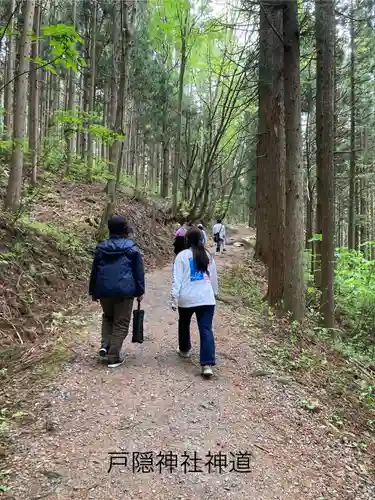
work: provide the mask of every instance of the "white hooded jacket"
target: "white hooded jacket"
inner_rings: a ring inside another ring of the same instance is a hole
[[[173,268],[172,301],[173,304],[183,308],[189,308],[207,305],[216,305],[215,297],[218,293],[218,282],[215,261],[209,253],[210,262],[208,268],[208,274],[200,272],[196,270],[191,249],[187,249],[179,253],[175,260]]]

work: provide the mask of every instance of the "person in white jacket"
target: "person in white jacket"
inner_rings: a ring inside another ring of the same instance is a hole
[[[190,326],[192,315],[196,315],[200,337],[200,363],[203,376],[208,377],[212,376],[212,368],[215,364],[215,344],[212,326],[218,290],[218,282],[215,261],[203,244],[201,230],[193,228],[186,233],[186,240],[187,248],[178,254],[175,260],[173,270],[172,301],[172,307],[175,311],[178,307],[179,317],[178,325],[179,343],[178,354],[184,358],[189,358],[191,349]]]
[[[216,251],[217,253],[221,253],[226,250],[225,247],[226,234],[226,230],[224,224],[223,224],[221,219],[218,219],[216,223],[213,227],[213,237],[214,241],[216,244]]]

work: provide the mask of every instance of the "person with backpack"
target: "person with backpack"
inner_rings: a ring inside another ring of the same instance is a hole
[[[145,292],[145,284],[143,260],[139,249],[129,237],[131,230],[123,216],[112,216],[108,222],[109,238],[98,244],[95,251],[90,280],[89,293],[94,301],[99,300],[103,311],[101,337],[101,347],[98,354],[102,357],[107,356],[108,368],[116,368],[122,364],[124,360],[120,357],[121,348],[128,333],[135,297],[140,304]]]
[[[223,224],[221,219],[218,219],[216,223],[213,227],[213,238],[216,245],[216,251],[217,253],[221,253],[226,250],[225,249],[226,230],[224,224]]]
[[[178,326],[178,337],[179,341],[178,354],[183,358],[189,358],[191,349],[190,328],[192,316],[196,315],[200,337],[200,362],[202,375],[208,377],[212,376],[212,368],[215,364],[215,344],[212,326],[218,290],[218,282],[215,261],[203,244],[201,231],[197,228],[191,228],[186,235],[186,242],[187,248],[178,254],[175,260],[173,270],[172,301],[172,310],[178,310],[179,315]]]

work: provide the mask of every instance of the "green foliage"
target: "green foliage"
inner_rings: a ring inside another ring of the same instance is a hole
[[[350,335],[350,341],[366,349],[374,346],[375,304],[375,261],[366,259],[361,252],[340,248],[337,252],[337,266],[335,272],[335,293],[339,319],[343,318],[347,330]]]
[[[99,113],[95,112],[80,111],[76,113],[64,110],[58,110],[54,116],[54,120],[57,126],[62,126],[65,132],[69,135],[74,132],[91,133],[95,139],[108,145],[112,145],[114,142],[123,140],[124,136],[117,133],[109,129],[101,124],[102,119]]]
[[[82,133],[90,133],[96,141],[111,146],[117,141],[122,141],[125,137],[117,133],[102,125],[102,119],[99,113],[93,112],[79,111],[75,113],[63,110],[58,110],[54,116],[54,129],[50,135],[45,138],[41,161],[45,170],[59,176],[65,176],[66,152],[66,140],[72,138],[73,134]],[[87,181],[87,166],[84,159],[81,156],[75,155],[68,175],[69,179],[77,181]],[[94,163],[91,173],[91,180],[103,182],[112,178],[108,172],[108,165],[106,161],[99,156],[94,156]]]
[[[18,143],[14,140],[9,138],[0,138],[0,156],[4,156],[8,155],[12,152],[13,146]],[[22,142],[22,148],[24,153],[27,154],[29,150],[29,144],[28,137],[25,137],[23,141]]]
[[[83,182],[87,182],[87,165],[81,156],[75,155],[67,178],[74,181]],[[94,164],[91,173],[91,181],[96,182],[104,182],[110,179],[115,178],[108,172],[107,163],[103,159],[99,157],[95,157]]]
[[[57,174],[58,175],[63,175],[64,171],[65,153],[65,144],[57,134],[53,134],[46,137],[44,141],[41,158],[41,162],[43,165],[45,171]]]
[[[65,126],[66,128],[70,128],[74,131],[82,130],[81,129],[83,126],[83,120],[85,115],[81,113],[74,113],[70,111],[62,110],[57,110],[54,116],[55,123],[59,125],[59,124]]]
[[[108,145],[111,145],[117,141],[121,141],[124,140],[124,136],[120,135],[104,126],[99,124],[90,124],[87,129],[89,133],[91,133],[95,138]]]
[[[361,393],[360,397],[365,403],[368,407],[369,409],[374,410],[375,410],[375,386],[365,381],[362,381],[361,386]]]
[[[29,228],[34,229],[40,233],[51,236],[56,242],[56,247],[63,252],[70,253],[75,253],[83,251],[82,243],[75,235],[65,231],[63,231],[58,227],[51,223],[46,223],[38,221],[31,221],[26,218],[23,221]]]
[[[42,26],[40,39],[49,41],[48,53],[49,57],[47,61],[40,57],[36,58],[30,60],[50,71],[56,74],[56,67],[61,66],[66,69],[71,69],[75,72],[77,72],[79,67],[84,67],[87,65],[77,49],[77,45],[83,43],[83,39],[78,34],[73,26],[62,24]],[[37,39],[35,36],[34,38],[35,42]]]
[[[290,339],[286,339],[283,343],[277,345],[272,348],[272,357],[275,362],[285,370],[290,371],[295,371],[299,370],[304,371],[310,371],[319,366],[326,363],[325,358],[312,350],[305,348],[299,349]]]
[[[0,155],[9,154],[12,150],[13,145],[13,141],[10,139],[0,139]]]
[[[322,234],[314,234],[311,239],[309,239],[310,244],[312,242],[322,241]]]
[[[262,305],[260,293],[252,271],[250,268],[243,266],[236,266],[227,271],[222,277],[220,283],[221,293],[220,291],[220,296],[226,297],[227,296],[236,297],[239,303],[241,303],[247,307],[259,309]]]

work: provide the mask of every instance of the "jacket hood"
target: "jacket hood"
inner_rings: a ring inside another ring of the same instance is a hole
[[[132,248],[135,248],[136,246],[133,240],[130,239],[117,237],[113,236],[99,244],[98,249],[102,253],[103,257],[113,258],[122,256]]]

